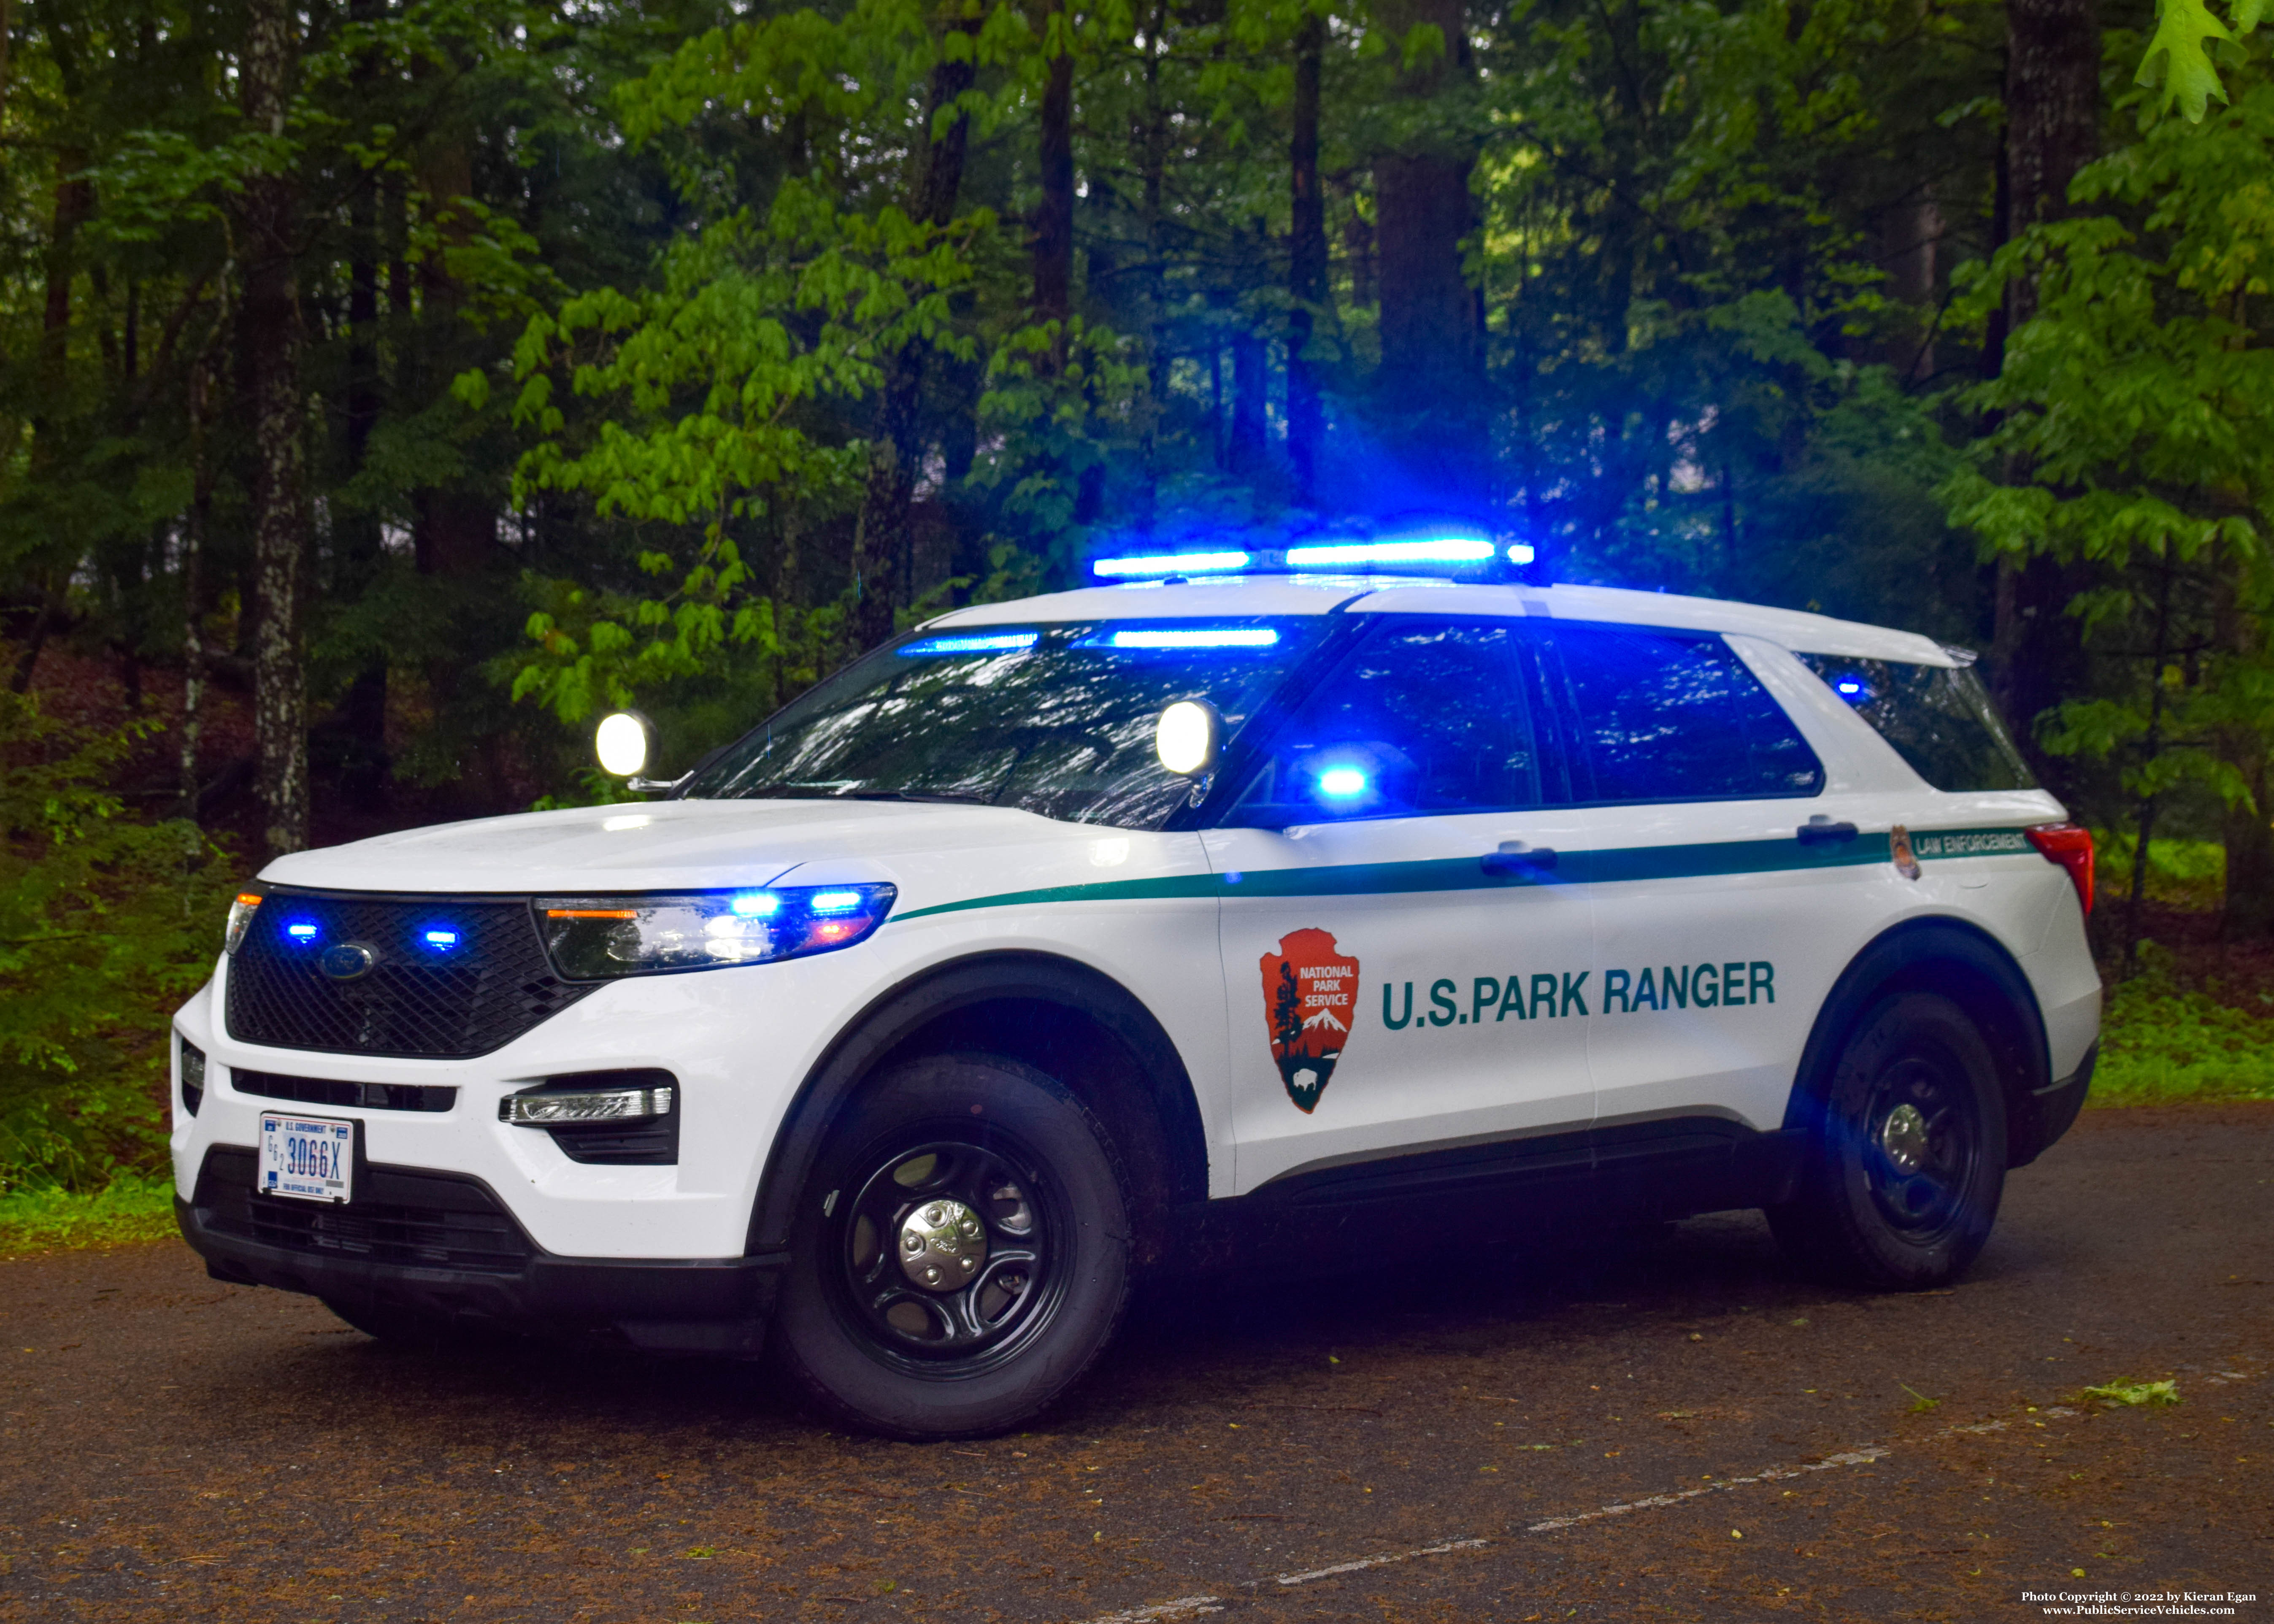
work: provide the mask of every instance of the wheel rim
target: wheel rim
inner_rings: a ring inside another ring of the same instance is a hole
[[[1062,1297],[1066,1229],[1062,1203],[1034,1159],[1010,1144],[958,1138],[906,1139],[862,1157],[850,1202],[833,1206],[831,1282],[847,1323],[875,1357],[909,1372],[942,1380],[975,1374],[1004,1362],[1041,1333]]]
[[[1980,1157],[1980,1135],[1972,1091],[1959,1069],[1921,1054],[1900,1057],[1879,1076],[1868,1101],[1863,1155],[1864,1176],[1875,1205],[1891,1227],[1916,1242],[1931,1242],[1958,1222]]]

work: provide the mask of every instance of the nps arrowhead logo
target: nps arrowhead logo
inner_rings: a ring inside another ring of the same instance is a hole
[[[1306,1115],[1314,1109],[1346,1042],[1357,1007],[1359,970],[1357,959],[1341,952],[1329,931],[1306,928],[1283,937],[1277,953],[1265,953],[1260,960],[1266,1019],[1271,1051],[1290,1100]]]

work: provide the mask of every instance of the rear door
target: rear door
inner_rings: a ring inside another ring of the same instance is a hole
[[[1801,1050],[1818,1008],[1881,904],[1864,893],[1892,880],[1885,838],[1858,835],[1855,799],[1831,783],[1823,763],[1731,638],[1654,628],[1559,623],[1540,628],[1560,714],[1568,730],[1574,799],[1584,807],[1593,848],[1585,871],[1592,898],[1593,999],[1587,1053],[1597,1094],[1596,1147],[1604,1162],[1680,1150],[1685,1135],[1706,1148],[1728,1131],[1780,1127]]]
[[[1385,616],[1296,708],[1228,818],[1204,840],[1223,883],[1222,929],[1239,1184],[1244,1191],[1291,1174],[1404,1153],[1565,1133],[1574,1167],[1585,1165],[1593,1100],[1586,1048],[1591,925],[1586,898],[1552,863],[1578,832],[1555,759],[1543,756],[1534,721],[1543,704],[1539,665],[1519,621]]]

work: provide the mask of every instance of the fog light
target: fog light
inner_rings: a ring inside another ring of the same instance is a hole
[[[671,1114],[674,1087],[665,1086],[629,1087],[576,1091],[552,1090],[508,1095],[499,1102],[500,1120],[511,1124],[545,1128],[664,1116]]]
[[[192,1116],[198,1114],[206,1088],[207,1056],[203,1051],[184,1038],[179,1041],[179,1074],[182,1101],[186,1114]]]

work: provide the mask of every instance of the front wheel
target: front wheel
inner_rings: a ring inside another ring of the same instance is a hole
[[[990,1056],[940,1056],[909,1063],[856,1099],[831,1133],[804,1188],[793,1232],[793,1259],[777,1310],[775,1348],[792,1373],[824,1410],[860,1428],[915,1441],[983,1435],[1017,1426],[1055,1402],[1088,1369],[1118,1328],[1129,1286],[1127,1203],[1118,1159],[1096,1119],[1054,1080],[1015,1061]]]
[[[1767,1211],[1773,1232],[1787,1253],[1812,1273],[1841,1282],[1874,1289],[1920,1289],[1941,1284],[1964,1272],[1985,1244],[1999,1205],[2006,1160],[2005,1114],[1993,1058],[1975,1024],[1955,1003],[1937,994],[1909,992],[1886,996],[1865,1014],[1841,1050],[1824,1097],[1796,1199]]]

